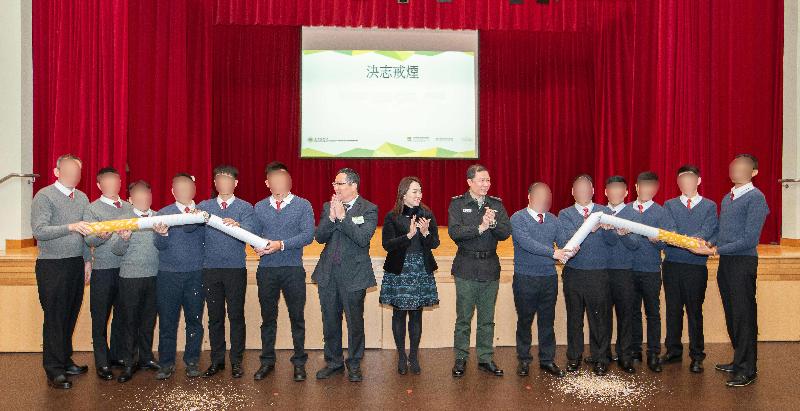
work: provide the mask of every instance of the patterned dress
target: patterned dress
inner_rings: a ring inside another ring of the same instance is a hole
[[[417,233],[407,251],[403,264],[403,268],[401,274],[384,273],[379,299],[380,303],[390,305],[397,309],[406,310],[417,310],[423,307],[435,305],[439,303],[438,293],[434,275],[426,270],[422,250],[421,235]]]

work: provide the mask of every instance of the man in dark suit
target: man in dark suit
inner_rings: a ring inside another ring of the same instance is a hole
[[[334,193],[330,202],[324,203],[319,224],[315,232],[316,241],[325,245],[311,279],[317,283],[323,320],[324,354],[327,365],[316,374],[317,379],[325,379],[344,370],[342,343],[342,312],[346,316],[348,332],[348,358],[346,363],[349,381],[359,382],[363,379],[360,364],[365,348],[363,311],[366,289],[377,285],[369,253],[370,242],[376,228],[378,215],[377,206],[359,196],[358,192],[360,177],[353,169],[343,168],[337,174],[333,183]]]

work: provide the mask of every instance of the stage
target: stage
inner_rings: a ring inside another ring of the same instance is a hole
[[[714,361],[728,361],[733,354],[728,344],[708,344],[704,374],[688,373],[688,362],[665,366],[663,373],[655,374],[640,365],[636,374],[628,375],[613,366],[606,377],[583,376],[590,371],[586,365],[580,372],[558,380],[532,366],[530,377],[523,378],[515,374],[516,360],[513,348],[505,347],[496,350],[496,361],[507,373],[502,379],[479,372],[472,355],[465,377],[458,379],[451,378],[452,351],[446,348],[421,350],[422,375],[397,375],[395,350],[367,350],[363,363],[364,379],[362,383],[350,383],[343,374],[327,380],[314,380],[313,373],[323,364],[322,351],[310,351],[307,367],[310,379],[299,384],[291,380],[290,351],[279,351],[276,371],[263,381],[253,381],[252,375],[259,363],[257,351],[247,350],[244,363],[245,377],[233,380],[228,369],[211,379],[186,379],[181,363],[174,378],[164,382],[153,380],[153,372],[141,371],[125,384],[97,379],[91,367],[89,374],[73,378],[74,386],[70,391],[52,390],[46,385],[39,354],[0,354],[0,409],[38,409],[80,410],[92,409],[229,410],[278,408],[283,409],[347,410],[364,409],[386,410],[397,409],[453,410],[460,409],[486,409],[499,410],[522,409],[661,409],[682,410],[763,409],[782,410],[796,408],[797,369],[800,365],[800,343],[760,343],[759,348],[759,376],[756,382],[745,389],[731,389],[724,385],[726,375],[713,369]],[[91,353],[79,353],[74,358],[81,364],[91,364]],[[558,363],[563,365],[565,348],[559,345],[557,352]],[[209,360],[204,356],[200,364],[206,368]],[[630,390],[626,396],[619,390]]]
[[[800,247],[760,245],[757,289],[759,328],[759,341],[800,341],[800,303]],[[5,315],[0,318],[0,352],[37,352],[41,350],[41,335],[42,313],[39,303],[34,272],[36,247],[14,250],[8,250],[0,254],[0,297]],[[421,343],[422,348],[440,348],[452,346],[455,311],[455,288],[450,269],[456,249],[445,228],[440,228],[441,245],[434,253],[440,268],[436,274],[440,299],[439,306],[424,311],[424,330]],[[511,288],[513,273],[513,247],[510,239],[500,243],[498,250],[501,260],[501,281],[496,310],[495,345],[500,346],[514,346],[515,340],[516,316]],[[379,287],[368,290],[365,305],[366,347],[392,349],[394,345],[391,332],[391,309],[378,304]],[[307,274],[306,346],[311,349],[322,348],[322,323],[316,284],[311,283],[310,277],[322,248],[320,244],[314,243],[305,249],[304,262]],[[704,308],[704,328],[706,343],[728,343],[723,311],[716,281],[717,258],[709,260],[709,280]],[[247,325],[247,349],[260,349],[259,329],[261,321],[255,276],[258,259],[252,252],[247,259],[249,276],[245,310]],[[89,311],[89,293],[87,287],[74,338],[76,351],[91,351],[91,321]],[[290,328],[285,304],[281,301],[278,323],[277,348],[291,348]],[[379,285],[383,274],[382,268],[385,252],[380,244],[381,231],[379,227],[370,245],[373,262]],[[559,293],[556,311],[555,330],[558,344],[566,344],[566,322],[563,294]],[[178,334],[178,349],[183,346],[183,321]],[[207,334],[203,349],[209,349]],[[664,305],[662,292],[662,323]]]

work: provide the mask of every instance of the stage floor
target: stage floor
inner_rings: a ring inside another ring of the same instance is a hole
[[[725,387],[726,375],[713,369],[714,362],[730,360],[732,352],[728,344],[712,344],[707,347],[708,356],[703,374],[688,373],[688,362],[665,366],[664,372],[655,374],[639,366],[637,374],[627,375],[612,365],[610,375],[603,377],[579,377],[575,374],[558,380],[533,368],[531,376],[523,378],[515,375],[516,361],[514,348],[498,348],[495,361],[506,371],[506,376],[499,378],[478,372],[474,359],[468,364],[467,375],[459,380],[449,376],[453,358],[451,349],[422,349],[420,359],[424,371],[418,376],[396,374],[396,352],[392,350],[368,350],[363,363],[364,379],[363,383],[350,383],[343,374],[324,381],[314,380],[314,372],[325,363],[319,350],[311,351],[307,368],[310,379],[299,384],[291,380],[290,351],[279,350],[277,371],[263,381],[254,381],[251,376],[259,364],[258,351],[248,350],[245,357],[245,377],[234,381],[227,370],[211,379],[186,379],[181,364],[174,378],[165,382],[154,381],[152,372],[141,371],[125,384],[100,380],[95,376],[90,353],[79,353],[74,357],[79,363],[90,364],[89,374],[73,378],[74,384],[72,390],[63,391],[47,388],[39,354],[0,354],[0,409],[49,409],[72,410],[101,409],[160,409],[165,410],[262,409],[274,407],[284,409],[415,409],[438,410],[473,409],[617,409],[621,408],[654,409],[797,409],[796,388],[800,380],[796,371],[800,365],[800,343],[759,343],[759,378],[752,386],[734,389]],[[617,394],[587,398],[589,385],[632,389],[629,395]],[[557,354],[558,364],[564,364],[564,347],[559,345]],[[205,350],[201,366],[206,367],[208,354]],[[580,374],[588,373],[589,367],[584,367]]]

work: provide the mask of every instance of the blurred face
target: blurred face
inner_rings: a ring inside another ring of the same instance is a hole
[[[628,194],[627,185],[623,183],[619,182],[608,184],[605,189],[605,194],[610,204],[615,206],[623,203]]]
[[[235,189],[238,184],[238,180],[237,180],[231,176],[223,174],[217,174],[214,178],[214,182],[215,188],[219,195],[226,196],[232,195]]]
[[[417,207],[420,205],[422,197],[422,189],[419,183],[415,182],[412,182],[409,187],[403,198],[403,201],[406,206],[413,207]]]
[[[292,186],[292,182],[290,174],[285,170],[277,170],[269,173],[265,182],[267,187],[273,195],[280,196],[288,194],[291,190]]]
[[[112,173],[106,173],[101,175],[97,184],[97,186],[104,196],[111,199],[117,199],[120,191],[121,185],[121,179],[119,175]]]
[[[658,191],[659,187],[659,183],[656,181],[642,181],[636,184],[636,188],[638,200],[642,203],[652,200]]]
[[[149,210],[152,204],[152,195],[151,190],[143,187],[138,187],[129,193],[129,200],[134,207],[138,210],[143,211]]]
[[[484,170],[479,172],[475,174],[474,178],[470,179],[467,179],[470,191],[474,197],[481,197],[486,196],[491,185],[491,181],[490,179],[489,172]]]
[[[177,202],[182,204],[187,205],[191,203],[196,193],[196,187],[194,181],[188,178],[183,177],[179,177],[173,181],[172,190],[173,195]]]
[[[747,184],[758,174],[758,170],[754,170],[752,160],[743,157],[734,159],[730,164],[729,169],[729,177],[734,184]]]
[[[532,192],[528,194],[529,207],[537,212],[544,213],[550,210],[552,202],[552,196],[551,189],[545,184],[540,183],[535,186]]]
[[[54,174],[63,185],[69,188],[73,188],[77,186],[81,178],[81,162],[71,159],[63,159],[58,167],[54,168]]]
[[[689,173],[684,173],[677,177],[677,184],[682,194],[686,195],[688,197],[693,197],[697,193],[699,184],[701,183],[701,178],[692,172],[687,172]]]
[[[344,202],[348,202],[353,200],[356,196],[358,192],[358,187],[356,184],[348,183],[347,180],[347,175],[344,173],[337,174],[333,183],[334,191],[340,198]]]
[[[585,205],[591,203],[594,194],[594,190],[592,184],[588,179],[584,178],[580,178],[573,183],[572,194],[575,200],[578,204]]]

